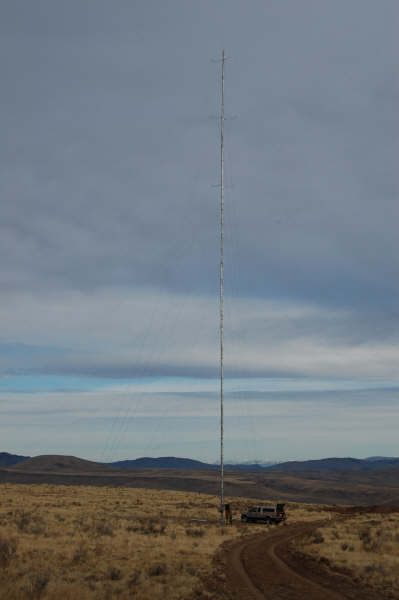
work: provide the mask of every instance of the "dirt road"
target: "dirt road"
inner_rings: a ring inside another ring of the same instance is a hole
[[[348,577],[334,573],[295,554],[289,547],[291,541],[305,534],[322,523],[303,523],[277,527],[264,534],[257,534],[251,537],[246,537],[226,548],[223,560],[223,568],[225,575],[223,579],[223,597],[240,600],[381,600],[385,600],[380,594],[360,586]]]

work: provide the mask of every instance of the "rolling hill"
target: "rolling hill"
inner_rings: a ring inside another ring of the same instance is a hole
[[[266,468],[267,471],[282,472],[308,472],[312,471],[321,472],[348,471],[374,471],[388,468],[391,466],[399,466],[399,458],[388,458],[380,457],[373,459],[358,459],[347,457],[349,458],[329,458],[316,460],[300,461],[291,461],[277,464]]]
[[[11,470],[26,473],[71,473],[75,474],[82,473],[111,473],[114,469],[104,464],[86,460],[72,456],[52,455],[41,455],[26,460],[12,466]]]
[[[149,457],[143,457],[137,459],[117,461],[116,462],[106,463],[108,466],[120,469],[188,469],[193,470],[216,469],[217,465],[208,464],[201,461],[191,459],[174,457],[161,457],[157,458]]]
[[[31,457],[18,455],[11,454],[7,452],[0,452],[0,467],[8,467],[26,460],[27,459]]]

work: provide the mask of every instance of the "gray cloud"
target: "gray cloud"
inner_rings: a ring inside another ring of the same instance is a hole
[[[1,7],[0,58],[3,94],[0,121],[4,137],[0,146],[2,343],[29,345],[37,350],[3,353],[2,371],[20,368],[65,372],[128,374],[142,371],[139,354],[126,346],[144,344],[147,372],[210,374],[215,357],[217,274],[217,191],[210,186],[218,180],[218,135],[216,122],[208,117],[218,111],[218,67],[209,62],[225,45],[228,55],[226,90],[227,111],[240,117],[226,123],[226,292],[230,302],[230,368],[238,370],[243,356],[242,372],[325,374],[374,369],[378,376],[394,372],[397,332],[398,180],[395,165],[398,147],[396,56],[397,5],[393,0],[322,3],[309,0],[300,3],[208,1],[135,2],[71,1],[4,2]],[[285,305],[312,307],[310,315],[287,319]],[[274,322],[268,315],[269,302],[283,305]],[[137,305],[150,288],[149,311]],[[174,321],[176,348],[166,338]],[[302,362],[294,357],[299,348],[306,348]],[[195,338],[196,352],[186,352]],[[134,335],[130,343],[123,332]]]

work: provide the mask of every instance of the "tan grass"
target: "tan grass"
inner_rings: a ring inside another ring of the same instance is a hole
[[[218,498],[205,494],[107,487],[0,484],[0,600],[40,599],[47,600],[123,599],[133,597],[139,600],[184,600],[201,588],[201,578],[212,572],[212,556],[223,541],[266,529],[264,525],[246,525],[239,522],[240,512],[255,501],[228,497],[236,520],[232,526],[221,527],[218,522]],[[290,521],[314,519],[316,507],[291,504],[288,509]]]
[[[389,591],[395,598],[399,598],[399,512],[380,514],[376,513],[364,514],[351,518],[332,522],[331,525],[320,528],[301,541],[297,545],[301,551],[326,564],[332,569],[348,575],[355,580],[381,591]]]

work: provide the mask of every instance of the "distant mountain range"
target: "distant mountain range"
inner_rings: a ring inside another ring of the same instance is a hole
[[[397,506],[399,495],[399,458],[378,457],[377,461],[346,458],[334,458],[311,461],[291,462],[263,468],[258,465],[244,465],[245,471],[231,467],[225,480],[225,490],[226,496],[283,502],[302,502],[368,506],[380,504]],[[106,486],[123,486],[149,489],[199,492],[214,495],[220,489],[219,473],[216,466],[196,461],[189,459],[170,457],[137,459],[137,461],[119,461],[131,468],[123,468],[90,461],[71,456],[45,455],[22,460],[9,466],[0,466],[0,483],[35,484]],[[1,454],[3,460],[14,460],[10,454]]]
[[[136,459],[119,461],[106,463],[108,466],[120,469],[175,469],[206,470],[210,469],[215,470],[219,468],[219,465],[186,458],[170,457],[160,457],[158,458],[146,457]],[[261,471],[265,468],[263,464],[254,463],[254,464],[243,463],[231,464],[225,464],[225,469],[234,470]]]
[[[117,461],[116,462],[106,463],[109,467],[121,469],[188,469],[193,470],[216,469],[217,465],[210,464],[200,461],[186,458],[168,457],[161,457],[157,458],[149,457],[143,457],[137,459]]]
[[[29,457],[10,454],[6,452],[0,452],[0,467],[11,468],[19,471],[62,472],[92,472],[122,470],[164,469],[209,470],[218,470],[218,465],[207,463],[193,459],[173,457],[161,457],[157,458],[149,457],[105,463],[99,463],[70,456],[49,455],[33,457]],[[328,458],[316,460],[300,461],[291,461],[274,464],[255,463],[251,464],[245,463],[225,464],[226,470],[234,471],[238,470],[256,472],[290,472],[297,473],[302,472],[375,471],[392,467],[399,466],[399,458],[391,457],[372,457],[364,459],[349,458]]]
[[[372,471],[380,469],[386,469],[392,466],[399,466],[399,458],[387,457],[372,457],[369,459],[358,459],[347,457],[349,458],[329,458],[316,460],[300,461],[291,461],[266,465],[256,463],[250,464],[246,463],[226,464],[224,469],[233,470],[238,470],[262,472],[268,471],[285,472],[297,472],[314,471],[321,472],[358,470],[363,471]],[[185,458],[167,457],[154,458],[146,457],[137,459],[113,462],[114,463],[107,463],[108,466],[120,469],[189,469],[193,470],[218,469],[218,465],[203,462]]]

